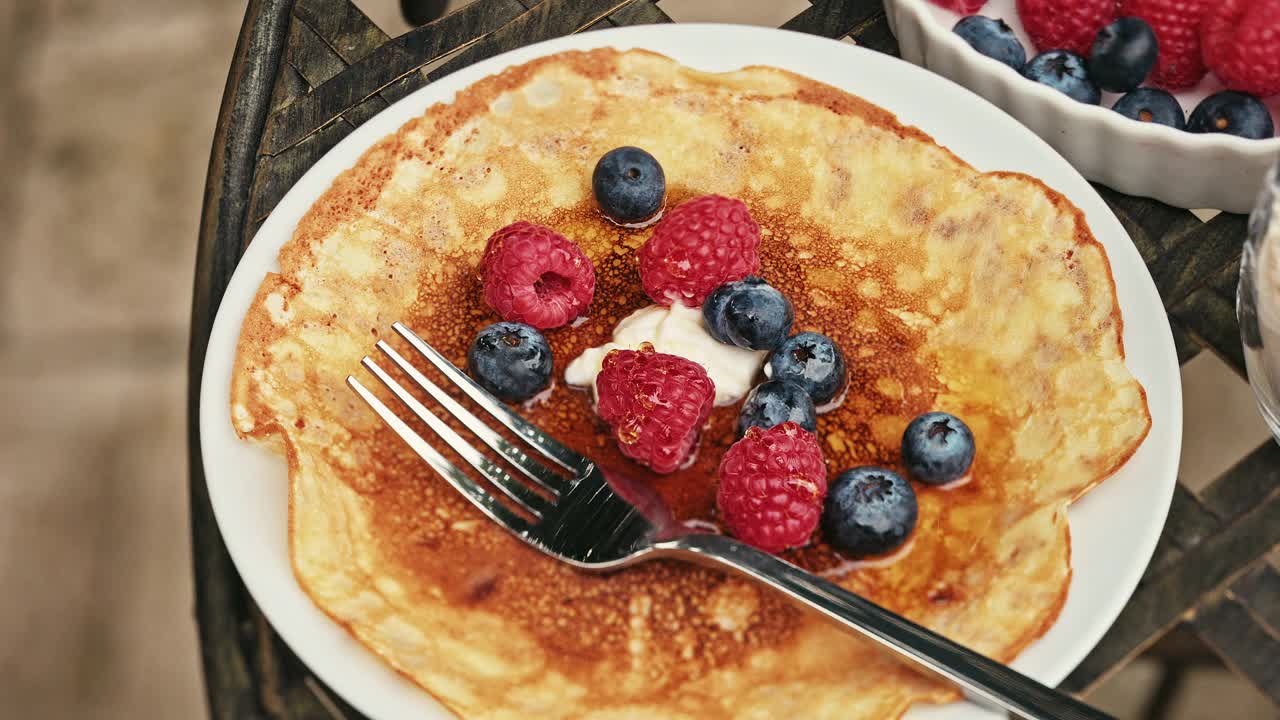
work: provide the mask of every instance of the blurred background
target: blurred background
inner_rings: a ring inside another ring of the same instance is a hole
[[[185,410],[186,356],[194,250],[210,143],[229,62],[245,6],[242,0],[0,0],[0,166],[6,175],[0,190],[0,527],[0,716],[30,718],[201,718],[205,713],[195,632],[189,557]],[[1207,482],[1268,436],[1245,383],[1211,353],[1203,353],[1183,368],[1187,407],[1183,475],[1187,483]],[[1268,703],[1251,687],[1217,667],[1193,669],[1169,700],[1168,719],[1271,718]],[[776,26],[807,5],[807,0],[661,0],[660,7],[676,20],[717,20]],[[1119,717],[1142,717],[1161,678],[1154,661],[1138,659],[1091,698]],[[393,37],[408,28],[396,0],[356,0],[356,4]]]

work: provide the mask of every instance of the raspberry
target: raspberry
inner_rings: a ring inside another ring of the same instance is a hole
[[[979,10],[986,4],[987,0],[931,0],[934,4],[951,10],[955,12],[967,15],[975,13]]]
[[[1163,88],[1173,90],[1185,89],[1197,85],[1207,72],[1201,54],[1199,26],[1205,10],[1209,3],[1205,0],[1123,0],[1120,9],[1120,15],[1138,17],[1147,21],[1154,31],[1158,42],[1158,57],[1156,66],[1148,79],[1150,83]]]
[[[639,265],[643,287],[651,299],[660,304],[669,305],[676,301],[696,307],[718,286],[757,273],[760,267],[758,252],[761,231],[743,202],[715,195],[707,195],[686,202],[672,210],[657,224],[652,235],[638,251]]]
[[[1207,10],[1200,29],[1200,36],[1205,63],[1228,88],[1262,97],[1280,93],[1280,0],[1222,0]]]
[[[678,356],[655,352],[647,343],[639,350],[614,350],[607,355],[596,379],[597,413],[610,427],[622,453],[633,460],[663,474],[675,471],[689,458],[712,409],[715,395],[714,383],[700,364]]]
[[[730,532],[739,539],[768,552],[776,552],[806,544],[820,519],[827,490],[825,461],[816,436],[791,421],[766,429],[753,427],[725,453],[720,466],[717,502],[720,513]]]
[[[1065,49],[1087,58],[1097,31],[1117,18],[1117,0],[1071,0],[1067,3],[1060,0],[1017,0],[1016,8],[1024,28],[1038,50]]]
[[[584,314],[594,295],[595,275],[591,262],[577,245],[549,228],[520,220],[501,229],[489,238],[479,269],[483,280],[485,302],[506,321],[524,323],[539,329],[553,328],[567,324]]]

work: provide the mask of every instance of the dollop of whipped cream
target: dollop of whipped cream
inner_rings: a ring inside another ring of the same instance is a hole
[[[670,306],[652,305],[639,309],[620,321],[614,329],[612,341],[600,346],[588,349],[568,364],[564,376],[568,384],[580,387],[590,387],[595,398],[595,380],[608,353],[616,349],[639,349],[643,343],[650,343],[655,351],[687,358],[702,365],[715,385],[715,406],[723,406],[738,402],[749,392],[768,352],[750,350],[719,342],[704,327],[701,310],[674,303]]]

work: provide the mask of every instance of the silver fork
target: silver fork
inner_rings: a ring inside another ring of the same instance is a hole
[[[696,532],[675,522],[660,498],[645,487],[612,473],[609,477],[590,460],[560,443],[498,401],[403,324],[395,323],[394,331],[491,417],[566,474],[551,469],[485,423],[417,369],[385,341],[377,342],[377,349],[455,419],[542,491],[536,491],[470,444],[368,356],[361,361],[421,422],[532,520],[527,519],[450,462],[354,376],[346,380],[359,396],[429,465],[487,516],[538,550],[584,571],[605,572],[657,558],[676,558],[729,570],[763,583],[849,629],[854,630],[899,653],[918,667],[956,683],[976,700],[1033,720],[1099,720],[1110,716],[943,637],[838,586],[767,553],[719,534]]]

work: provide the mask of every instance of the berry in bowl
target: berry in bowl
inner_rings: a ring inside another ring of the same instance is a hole
[[[1275,119],[1280,116],[1280,53],[1280,0],[988,0],[886,0],[889,21],[898,39],[903,57],[968,87],[1016,117],[1056,148],[1086,177],[1127,193],[1152,197],[1175,206],[1247,212],[1269,166],[1280,150],[1280,138],[1275,138]]]

